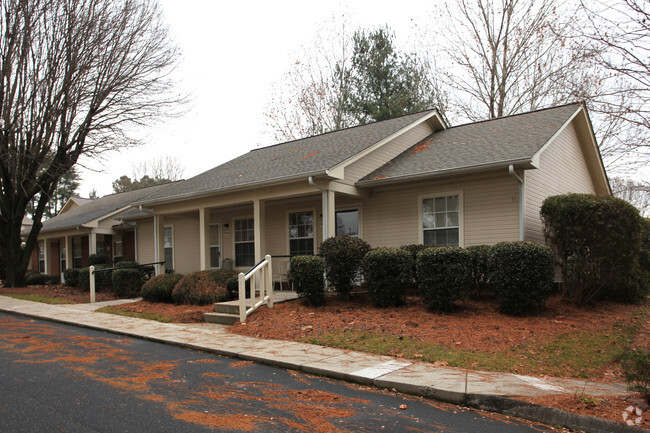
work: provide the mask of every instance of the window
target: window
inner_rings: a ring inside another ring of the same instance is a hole
[[[336,236],[340,236],[347,235],[355,237],[359,237],[359,209],[352,209],[350,210],[336,211]]]
[[[61,272],[66,269],[67,264],[66,259],[66,243],[64,239],[62,242],[61,240],[59,245],[60,255],[60,266]]]
[[[41,273],[45,273],[45,243],[46,242],[42,241],[38,243],[38,271]]]
[[[214,223],[210,225],[209,239],[210,257],[210,268],[221,268],[220,259],[220,223]]]
[[[97,240],[96,245],[96,254],[105,254],[106,250],[106,242],[103,240]]]
[[[82,250],[81,239],[77,240],[76,243],[74,239],[73,238],[72,240],[73,258],[73,267],[76,269],[82,268]]]
[[[252,267],[255,263],[254,227],[254,220],[252,219],[242,219],[234,221],[235,260],[235,267]]]
[[[291,256],[300,255],[314,255],[314,220],[312,211],[307,211],[303,212],[289,213],[289,253]]]
[[[451,195],[439,197],[423,199],[422,206],[423,244],[433,246],[460,246],[460,202],[459,195]]]
[[[164,251],[165,269],[173,269],[174,264],[173,259],[173,228],[170,226],[166,226],[164,229],[163,243]]]
[[[120,237],[116,237],[113,242],[113,263],[116,264],[123,260],[123,245],[122,238]]]

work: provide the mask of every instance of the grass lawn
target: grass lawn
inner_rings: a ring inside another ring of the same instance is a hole
[[[3,294],[3,296],[13,297],[12,298],[24,300],[49,304],[71,304],[72,302],[66,299],[58,298],[53,298],[41,295],[17,294],[13,294],[9,293],[7,294]]]
[[[95,311],[99,312],[106,313],[124,316],[159,321],[157,322],[169,323],[173,322],[172,318],[161,314],[142,312],[136,312],[123,309],[116,307],[106,306]]]

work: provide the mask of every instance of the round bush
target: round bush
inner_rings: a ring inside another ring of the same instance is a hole
[[[135,297],[140,294],[140,290],[144,282],[143,274],[139,269],[133,268],[125,268],[123,269],[116,269],[112,271],[112,283],[114,294],[119,297]]]
[[[297,294],[308,303],[312,305],[320,305],[325,301],[324,262],[322,257],[314,256],[295,256],[291,258],[290,267],[288,274],[288,278],[292,281]]]
[[[95,288],[110,288],[112,284],[111,271],[106,271],[102,272],[95,272]],[[79,287],[86,291],[90,290],[89,267],[79,269]],[[109,265],[104,265],[100,264],[95,266],[95,271],[99,270],[109,268]]]
[[[359,274],[363,258],[370,250],[370,245],[361,239],[356,237],[346,236],[337,236],[325,240],[320,247],[320,254],[324,259],[328,283],[335,286],[336,292],[346,299],[349,298],[353,283]]]
[[[470,253],[472,264],[472,270],[473,286],[472,290],[476,296],[480,296],[487,289],[489,280],[489,274],[490,270],[489,265],[489,259],[492,248],[490,245],[476,245],[465,248]]]
[[[65,285],[73,287],[78,287],[79,285],[79,278],[80,278],[78,269],[74,269],[70,268],[69,269],[65,269],[63,273],[65,281]]]
[[[172,292],[177,283],[183,278],[182,274],[163,274],[149,278],[141,287],[141,295],[144,300],[151,302],[162,302],[169,303],[173,302]]]
[[[491,269],[490,282],[499,303],[499,312],[511,315],[537,314],[544,306],[546,299],[552,294],[554,274],[554,260],[552,250],[547,246],[531,242],[502,242],[493,246],[490,256]]]
[[[142,274],[144,279],[148,279],[148,278],[152,277],[155,271],[154,267],[150,265],[145,266],[141,266],[137,261],[123,260],[115,264],[115,267],[124,268],[129,268],[138,269]]]
[[[107,265],[111,262],[110,261],[109,257],[105,254],[93,254],[88,257],[88,266],[95,265]]]
[[[177,283],[172,292],[172,299],[177,304],[206,305],[212,303],[228,301],[230,298],[229,293],[226,287],[227,279],[233,277],[225,274],[226,271],[200,271],[186,275]]]
[[[406,286],[412,281],[412,262],[411,253],[403,249],[387,248],[379,248],[368,252],[364,258],[362,265],[365,279],[373,304],[378,307],[398,306],[404,302]]]
[[[25,275],[25,281],[26,285],[36,285],[57,284],[61,281],[58,275],[41,274],[35,271],[28,271]]]
[[[412,268],[411,266],[412,274],[412,279],[415,279],[417,274],[416,263],[418,253],[428,248],[433,248],[422,244],[409,244],[407,245],[403,245],[399,248],[406,251],[410,254],[411,258]]]
[[[462,298],[464,293],[467,293],[472,286],[472,262],[470,252],[458,247],[443,247],[424,250],[417,255],[417,278],[419,291],[426,305],[435,311],[442,313],[450,311],[453,307],[454,302]]]

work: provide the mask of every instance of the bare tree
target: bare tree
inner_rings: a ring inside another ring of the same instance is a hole
[[[176,181],[182,179],[185,169],[182,163],[178,158],[170,156],[162,156],[157,158],[145,161],[133,166],[133,170],[132,174],[134,179],[141,178],[145,176],[149,176],[153,179],[165,179],[169,181]]]
[[[613,195],[625,200],[635,206],[643,216],[647,218],[650,217],[650,182],[646,181],[636,181],[631,179],[617,178],[612,178],[610,181]]]
[[[0,185],[2,193],[0,203],[0,248],[6,261],[8,286],[23,285],[25,271],[42,225],[43,212],[60,178],[84,155],[92,157],[104,152],[133,144],[127,133],[129,127],[144,124],[166,113],[181,99],[171,93],[172,85],[169,75],[177,59],[177,51],[171,44],[158,7],[153,0],[2,0],[0,24]],[[33,225],[25,244],[21,247],[20,226],[27,205],[38,193],[40,197],[32,216]]]
[[[456,111],[471,120],[480,120],[499,117],[554,104],[566,98],[565,89],[566,80],[580,68],[580,63],[589,53],[583,50],[574,50],[571,45],[577,43],[565,35],[567,26],[558,11],[555,0],[459,0],[456,8],[447,9],[445,18],[448,24],[445,29],[446,48],[445,53],[451,61],[451,68],[447,75],[449,86],[462,94],[452,102]]]

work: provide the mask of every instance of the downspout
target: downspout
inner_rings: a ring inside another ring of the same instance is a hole
[[[327,189],[315,183],[313,179],[313,176],[309,176],[308,180],[310,185],[316,188],[322,192],[322,203],[323,211],[322,209],[323,217],[323,240],[329,239],[328,238],[328,193]]]
[[[519,184],[519,240],[522,241],[524,240],[524,196],[523,198],[524,192],[524,182],[522,178],[518,176],[514,169],[514,165],[510,163],[509,168],[509,174],[515,178]]]

